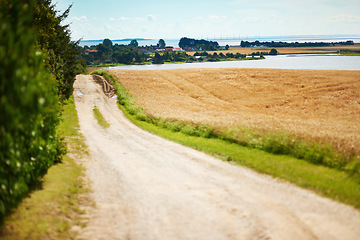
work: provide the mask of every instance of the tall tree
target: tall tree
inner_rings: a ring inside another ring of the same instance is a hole
[[[138,47],[138,43],[136,39],[133,39],[130,43],[131,46],[135,48]]]
[[[156,52],[155,55],[152,60],[154,64],[163,64],[164,62],[162,56],[160,54]]]
[[[278,53],[278,51],[274,48],[270,50],[269,55],[277,55]]]
[[[113,45],[112,41],[111,40],[106,38],[106,39],[103,40],[103,44],[106,46],[111,48]]]
[[[61,100],[67,99],[72,95],[76,72],[76,67],[75,60],[79,53],[77,48],[78,42],[71,42],[69,25],[62,25],[62,21],[67,18],[70,11],[71,5],[67,10],[60,14],[59,11],[55,10],[55,5],[51,4],[51,0],[34,0],[35,4],[33,10],[33,25],[37,28],[38,38],[37,42],[47,55],[46,61],[47,67],[56,79],[58,87],[58,93]]]
[[[158,43],[160,49],[161,48],[165,48],[166,44],[164,40],[162,39],[160,39]]]

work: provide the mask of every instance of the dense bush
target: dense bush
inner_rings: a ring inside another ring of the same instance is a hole
[[[184,37],[182,38],[181,38],[178,44],[179,46],[180,47],[184,49],[191,48],[189,49],[193,48],[211,51],[214,51],[218,49],[219,47],[219,46],[218,42],[214,41],[208,41],[203,39],[199,40]]]
[[[36,46],[36,30],[32,26],[32,0],[26,4],[18,0],[3,0],[0,4],[0,84],[0,175],[0,223],[3,219],[5,214],[28,192],[30,187],[37,182],[38,178],[46,173],[48,168],[55,162],[60,161],[61,154],[65,151],[56,133],[55,127],[58,123],[60,109],[57,96],[56,81],[44,68],[44,56]]]

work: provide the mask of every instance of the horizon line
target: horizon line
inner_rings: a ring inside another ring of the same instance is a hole
[[[296,38],[317,37],[331,37],[329,36],[341,38],[342,37],[349,37],[360,38],[360,34],[321,34],[317,35],[313,34],[308,34],[310,35],[271,35],[265,36],[257,35],[247,36],[249,35],[229,36],[218,36],[203,38],[205,37],[200,37],[198,38],[194,37],[190,37],[186,36],[189,38],[199,39],[218,40],[238,40],[252,38],[250,39],[256,38],[260,39],[285,37],[288,38]],[[164,38],[145,38],[139,37],[131,38],[127,37],[129,38],[115,39],[106,38],[98,39],[82,39],[79,41],[102,41],[105,39],[109,39],[112,41],[127,41],[136,40],[140,41],[151,40],[164,39],[171,40],[175,40],[183,38],[184,37]]]

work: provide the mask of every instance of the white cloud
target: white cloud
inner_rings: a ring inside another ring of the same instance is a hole
[[[256,17],[247,17],[243,18],[239,21],[242,23],[249,23],[253,22],[252,23],[260,21],[260,18]]]
[[[150,21],[155,21],[157,19],[156,16],[150,14],[147,16],[147,20]]]
[[[146,19],[139,17],[135,17],[134,20],[137,21],[144,21]]]
[[[215,23],[219,23],[221,22],[225,23],[226,20],[227,22],[227,18],[228,17],[224,16],[210,15],[212,16],[208,16],[208,19],[213,22]]]
[[[110,21],[115,21],[116,19],[112,17],[111,16]]]
[[[87,21],[87,17],[86,16],[82,16],[80,17],[72,17],[71,19],[75,21]]]
[[[221,18],[218,16],[213,15],[208,17],[210,18],[208,19],[213,20],[218,20]]]
[[[330,17],[330,21],[335,22],[345,23],[343,22],[353,23],[360,22],[360,16],[357,16],[345,14],[342,14],[338,15]]]

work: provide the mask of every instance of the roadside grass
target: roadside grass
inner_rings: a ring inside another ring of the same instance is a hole
[[[312,190],[319,194],[353,206],[360,209],[360,161],[358,155],[345,156],[339,155],[332,147],[322,144],[305,142],[295,136],[291,136],[286,133],[260,133],[253,129],[244,128],[230,129],[226,132],[219,132],[208,126],[154,118],[146,114],[143,109],[134,104],[134,99],[117,80],[113,75],[105,70],[97,70],[91,73],[101,75],[110,80],[117,92],[119,107],[131,121],[142,128],[166,138],[202,151],[226,161],[251,168],[261,173],[265,173],[281,179],[286,180],[304,188]]]
[[[267,174],[277,178],[286,180],[301,187],[314,191],[319,194],[350,205],[360,209],[360,184],[357,178],[343,171],[319,165],[315,165],[305,161],[286,155],[279,155],[268,153],[259,149],[247,147],[221,139],[192,136],[182,132],[174,132],[144,121],[138,120],[135,116],[128,113],[121,107],[127,117],[135,124],[143,129],[168,139],[204,152],[215,157],[231,163],[251,168],[258,172]]]
[[[93,109],[93,111],[94,115],[100,126],[101,126],[105,129],[109,127],[110,127],[110,125],[105,119],[97,107],[95,106]]]
[[[68,148],[68,154],[64,156],[62,162],[51,167],[40,183],[18,207],[14,209],[10,215],[5,220],[5,222],[0,231],[0,238],[5,240],[16,239],[76,239],[76,230],[85,226],[84,210],[78,206],[83,205],[87,206],[89,202],[85,195],[89,191],[83,179],[84,175],[84,169],[74,161],[73,157],[80,158],[86,156],[87,152],[84,139],[78,131],[79,127],[77,114],[73,100],[71,98],[65,106],[64,104],[63,120],[58,129],[65,138],[65,142]]]

